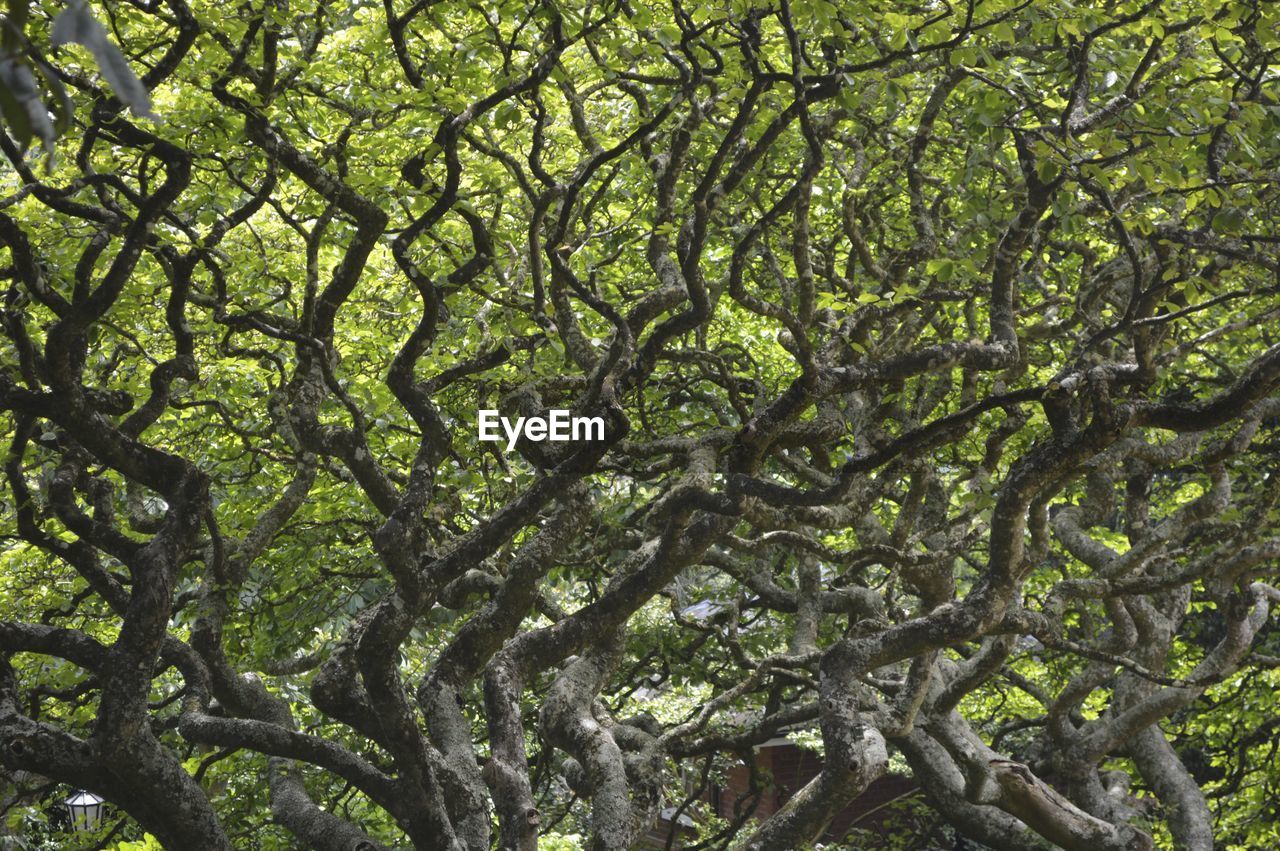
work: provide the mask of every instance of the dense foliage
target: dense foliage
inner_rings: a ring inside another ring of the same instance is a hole
[[[1280,844],[1277,592],[1280,398],[1278,3],[1117,0],[587,2],[105,0],[91,9],[149,92],[155,120],[129,113],[88,49],[50,46],[56,3],[23,9],[22,40],[73,102],[50,157],[2,136],[0,416],[7,445],[0,519],[0,798],[15,847],[422,849],[630,848],[673,808],[695,824],[679,843],[711,848],[871,847],[869,838],[823,836],[830,819],[886,771],[910,773],[923,791],[898,836],[906,847],[937,847],[961,836],[995,849],[1273,848]],[[757,818],[768,775],[713,814],[709,790],[760,743],[786,733],[822,753],[823,770],[773,816]],[[606,419],[604,441],[480,443],[479,409],[531,417],[556,407]],[[71,788],[96,791],[114,806],[101,835],[73,835],[49,815]]]

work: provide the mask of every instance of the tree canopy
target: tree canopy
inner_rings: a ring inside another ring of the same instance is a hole
[[[55,28],[60,4],[10,0],[0,66],[3,172],[0,189],[0,421],[6,443],[0,523],[0,801],[17,847],[424,849],[632,848],[664,817],[688,816],[694,827],[668,846],[757,849],[891,847],[825,833],[832,818],[886,772],[911,775],[921,792],[897,839],[903,847],[1150,849],[1276,848],[1280,843],[1276,632],[1280,411],[1278,3],[1151,0],[585,2],[102,0]],[[773,814],[758,810],[776,780],[753,770],[749,791],[715,811],[708,792],[760,744],[786,734],[821,754],[822,770]],[[481,409],[534,418],[556,408],[605,421],[603,440],[480,442]],[[70,834],[44,812],[71,789],[92,790],[113,806],[99,833]],[[45,89],[68,93],[55,133]]]

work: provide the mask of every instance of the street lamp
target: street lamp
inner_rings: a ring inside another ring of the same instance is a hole
[[[104,799],[88,791],[82,790],[76,792],[64,802],[70,814],[72,829],[76,831],[90,831],[96,829],[102,819]]]

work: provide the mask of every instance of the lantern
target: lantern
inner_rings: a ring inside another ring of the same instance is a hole
[[[64,802],[69,812],[72,828],[76,831],[90,831],[97,828],[102,818],[104,799],[90,792],[82,790],[76,792]]]

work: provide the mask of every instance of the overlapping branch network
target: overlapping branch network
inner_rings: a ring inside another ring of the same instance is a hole
[[[222,849],[267,817],[313,848],[531,849],[553,824],[580,823],[594,849],[631,848],[672,803],[708,815],[707,785],[741,753],[785,731],[818,730],[824,767],[772,816],[754,820],[759,791],[704,819],[704,846],[784,849],[810,842],[899,755],[950,828],[995,848],[1148,848],[1166,832],[1180,848],[1212,849],[1215,821],[1200,780],[1161,726],[1226,679],[1263,667],[1277,555],[1271,451],[1280,351],[1268,328],[1276,314],[1274,14],[1155,2],[1081,14],[1057,3],[924,5],[892,11],[825,4],[487,9],[442,2],[405,7],[247,6],[230,14],[173,0],[116,11],[166,124],[137,124],[88,77],[62,72],[81,100],[72,165],[46,178],[0,138],[15,173],[0,209],[8,288],[3,312],[8,564],[65,591],[52,600],[11,588],[0,630],[0,759],[20,784],[48,778],[102,793],[169,848]],[[493,407],[525,416],[560,408],[607,419],[606,440],[567,445],[521,441],[509,457],[474,441],[475,411]],[[222,759],[252,788],[239,798],[209,789]],[[78,686],[59,691],[33,659],[75,665]],[[1232,782],[1257,770],[1241,739]],[[676,766],[697,760],[702,779],[684,788]]]

